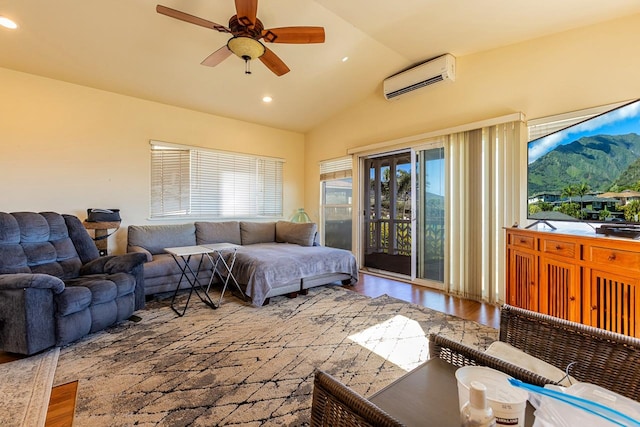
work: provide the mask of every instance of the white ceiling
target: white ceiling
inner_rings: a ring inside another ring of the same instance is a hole
[[[325,44],[296,45],[274,44],[268,45],[292,70],[278,78],[259,61],[251,61],[251,75],[244,75],[244,62],[233,55],[214,68],[199,65],[203,59],[227,42],[228,35],[155,13],[157,3],[225,25],[235,12],[233,0],[54,0],[0,0],[0,15],[15,19],[21,28],[12,31],[0,27],[0,67],[7,68],[195,110],[300,132],[305,132],[380,88],[384,78],[414,64],[445,53],[461,56],[623,16],[640,13],[640,2],[636,0],[483,0],[259,0],[258,15],[266,28],[301,25],[325,27]],[[265,94],[274,97],[270,105],[260,101]]]

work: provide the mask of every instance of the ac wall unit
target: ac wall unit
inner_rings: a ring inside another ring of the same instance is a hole
[[[450,54],[446,54],[387,78],[383,83],[383,89],[385,98],[389,100],[423,87],[436,83],[444,81],[455,81],[455,57]]]

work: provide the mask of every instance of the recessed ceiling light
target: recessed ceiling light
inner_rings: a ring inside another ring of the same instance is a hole
[[[342,58],[342,62],[344,62],[348,61],[349,57],[347,56],[346,56]]]
[[[0,26],[10,29],[16,29],[18,26],[15,22],[8,18],[1,16],[0,17]]]
[[[270,96],[264,96],[262,99],[263,102],[268,103],[272,102],[272,97]]]

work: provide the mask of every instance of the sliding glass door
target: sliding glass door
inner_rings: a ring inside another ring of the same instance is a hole
[[[444,282],[445,258],[445,172],[444,147],[423,150],[418,152],[416,164],[417,187],[416,191],[417,219],[418,238],[416,251],[417,271],[418,278],[440,283]]]
[[[402,152],[366,158],[364,162],[365,169],[364,214],[364,266],[370,269],[395,273],[407,276],[413,276],[412,245],[413,196],[412,163],[412,152]]]
[[[388,153],[366,157],[363,163],[364,168],[363,181],[363,264],[366,269],[406,276],[412,280],[417,278],[435,287],[441,287],[444,280],[445,262],[445,173],[444,150],[442,146],[432,146],[425,149]]]

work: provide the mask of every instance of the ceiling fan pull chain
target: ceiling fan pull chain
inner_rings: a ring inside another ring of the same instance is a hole
[[[245,74],[252,74],[250,68],[250,61],[247,59],[245,59]]]

